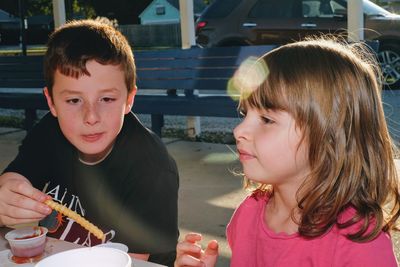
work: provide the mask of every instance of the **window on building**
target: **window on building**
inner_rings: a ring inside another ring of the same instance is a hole
[[[165,15],[165,6],[163,5],[156,5],[156,15]]]

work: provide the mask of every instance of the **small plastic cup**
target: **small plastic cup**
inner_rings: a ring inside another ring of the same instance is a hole
[[[8,240],[12,254],[18,257],[33,257],[41,254],[44,252],[46,241],[46,236],[48,229],[44,227],[33,226],[29,227],[25,227],[16,229],[9,232],[4,236]]]

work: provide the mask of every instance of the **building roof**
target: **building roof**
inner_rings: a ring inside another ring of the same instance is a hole
[[[1,9],[0,10],[0,22],[14,22],[19,21],[19,18]]]

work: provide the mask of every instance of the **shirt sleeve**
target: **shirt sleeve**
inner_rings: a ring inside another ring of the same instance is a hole
[[[341,236],[338,242],[338,249],[337,254],[335,257],[336,263],[331,266],[354,266],[373,267],[377,266],[394,267],[398,266],[394,252],[392,242],[390,236],[386,233],[382,232],[378,237],[371,241],[362,243],[356,242],[349,240],[344,236]]]
[[[46,132],[49,125],[49,118],[47,116],[34,127],[26,136],[19,147],[18,153],[14,160],[7,166],[3,172],[15,172],[20,174],[27,178],[36,188],[46,179],[43,179],[47,176],[48,168],[52,164],[47,160],[50,146],[47,142],[49,140]]]

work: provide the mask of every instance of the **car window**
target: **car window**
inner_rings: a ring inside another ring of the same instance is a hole
[[[320,17],[324,18],[325,17],[330,18],[335,16],[333,15],[342,15],[347,16],[347,1],[343,0],[302,0],[302,17]],[[363,1],[363,5],[364,13],[371,16],[373,15],[378,16],[380,15],[385,16],[391,13],[384,9],[369,1]]]
[[[248,18],[285,18],[298,17],[300,12],[299,8],[296,7],[296,3],[298,3],[298,0],[258,0],[251,9],[248,14]]]
[[[390,15],[392,14],[388,11],[373,3],[368,1],[364,1],[363,3],[364,13],[371,16],[376,15]]]
[[[233,9],[239,5],[242,0],[216,0],[205,10],[202,16],[204,18],[219,18],[228,16],[232,11]]]
[[[346,12],[346,6],[344,6],[340,3],[336,1],[324,0],[303,0],[302,3],[302,13],[303,17],[311,17],[330,18],[334,17],[335,14],[340,13],[342,14]]]

